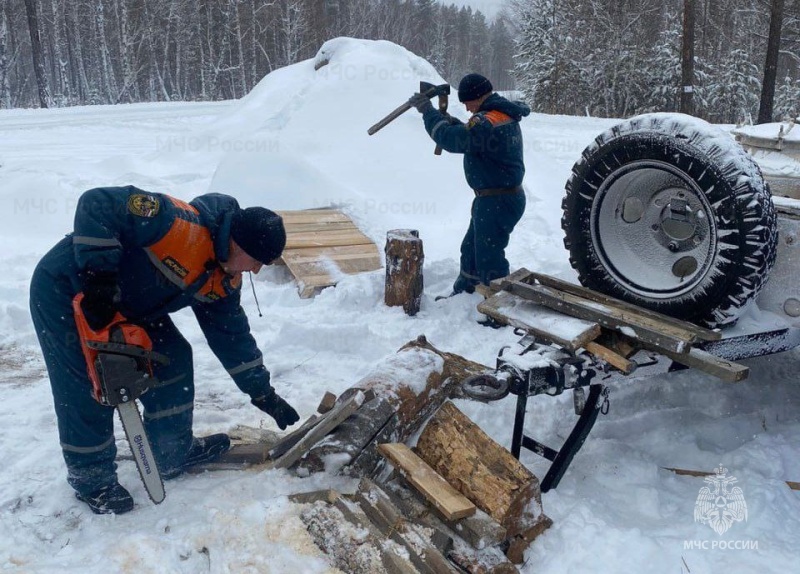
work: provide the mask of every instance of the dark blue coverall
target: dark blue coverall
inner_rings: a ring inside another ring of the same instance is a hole
[[[143,327],[153,341],[153,350],[169,357],[170,365],[154,365],[154,374],[163,385],[149,390],[139,398],[144,408],[143,419],[160,470],[167,473],[181,466],[191,445],[194,392],[192,349],[167,315],[182,308],[191,307],[210,346],[239,388],[253,398],[270,392],[270,379],[240,303],[241,275],[227,276],[218,264],[228,259],[231,216],[239,206],[234,198],[219,194],[205,194],[187,204],[163,194],[146,192],[131,186],[92,189],[83,194],[77,206],[73,233],[66,236],[45,255],[34,271],[30,291],[30,309],[50,378],[62,450],[68,471],[68,482],[78,493],[86,495],[116,482],[116,449],[113,432],[113,409],[95,402],[72,311],[72,300],[81,289],[80,272],[87,270],[117,273],[121,296],[118,309],[128,320]]]
[[[510,101],[495,93],[487,98],[466,125],[431,107],[422,114],[426,130],[434,141],[447,152],[464,154],[464,170],[467,182],[476,194],[472,204],[470,224],[461,245],[460,274],[453,287],[454,293],[473,292],[475,285],[508,275],[510,266],[504,254],[512,231],[524,213],[526,202],[522,184],[525,169],[523,159],[523,143],[519,120],[530,113],[529,107],[522,103]]]

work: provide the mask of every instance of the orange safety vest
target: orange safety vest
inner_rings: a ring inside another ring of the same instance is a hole
[[[484,113],[484,117],[486,117],[494,127],[496,127],[510,123],[514,121],[511,117],[503,112],[496,110],[492,110]]]
[[[191,205],[175,198],[168,198],[179,211],[169,230],[159,241],[145,248],[150,260],[166,279],[177,286],[183,291],[194,290],[194,298],[202,302],[211,302],[226,296],[240,287],[242,279],[240,272],[233,276],[227,275],[216,260],[213,241],[209,230],[200,224],[198,210]]]

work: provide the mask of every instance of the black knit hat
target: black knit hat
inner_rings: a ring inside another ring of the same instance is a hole
[[[286,233],[282,218],[271,210],[261,207],[251,207],[246,209],[241,209],[234,213],[231,223],[231,238],[251,257],[264,264],[268,264],[279,257],[282,253],[286,244]]]
[[[479,99],[480,97],[493,91],[493,87],[490,81],[485,77],[476,73],[470,73],[463,77],[460,82],[458,88],[458,97],[460,102],[465,102]]]

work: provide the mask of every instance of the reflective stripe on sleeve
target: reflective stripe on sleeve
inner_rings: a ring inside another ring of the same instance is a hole
[[[230,376],[234,376],[250,369],[258,367],[263,365],[263,357],[260,357],[252,362],[244,363],[227,371]]]
[[[117,238],[101,238],[85,236],[73,236],[73,244],[103,247],[121,247],[121,244]]]

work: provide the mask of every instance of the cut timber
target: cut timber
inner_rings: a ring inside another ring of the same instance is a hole
[[[649,318],[580,297],[542,285],[530,285],[519,282],[509,282],[504,284],[505,289],[519,296],[564,313],[590,321],[595,321],[604,327],[618,331],[642,341],[674,353],[687,353],[690,345],[697,340],[697,336],[687,331],[678,329],[665,323],[661,323]]]
[[[416,488],[449,520],[455,520],[469,516],[475,513],[476,509],[475,505],[463,496],[449,484],[446,480],[415,454],[403,443],[379,445],[378,449],[385,456],[406,476],[408,481]]]
[[[385,553],[392,551],[383,543],[382,536],[363,513],[346,507],[344,513],[339,507],[322,502],[317,502],[301,512],[300,517],[316,545],[328,555],[335,566],[344,572],[350,574],[412,574],[412,571],[388,568],[394,561],[386,557]]]
[[[517,280],[530,284],[532,279],[539,283],[601,304],[608,305],[673,326],[677,329],[694,334],[698,339],[712,341],[721,339],[722,334],[718,331],[714,331],[653,311],[635,305],[565,281],[546,275],[532,272],[528,272],[527,278]]]
[[[611,365],[626,375],[630,374],[636,369],[636,363],[615,352],[610,349],[592,341],[586,344],[585,348],[589,353]]]
[[[480,509],[472,516],[455,521],[448,521],[413,490],[400,478],[396,478],[385,485],[387,494],[398,508],[410,519],[444,531],[451,530],[477,550],[483,550],[503,543],[508,538],[506,529]]]
[[[542,306],[508,292],[502,291],[478,304],[477,310],[499,322],[523,329],[535,335],[538,339],[559,345],[571,351],[575,351],[580,348],[585,348],[586,344],[599,336],[602,328],[596,323],[569,316]]]
[[[388,231],[385,248],[386,266],[385,293],[385,305],[390,306],[402,306],[407,315],[412,316],[419,312],[423,287],[423,271],[424,255],[422,241],[419,237],[418,230],[397,230]]]
[[[287,452],[291,448],[297,444],[305,435],[321,421],[320,417],[316,415],[311,415],[301,426],[285,436],[271,447],[269,451],[269,458],[273,460],[278,458]]]
[[[661,467],[678,475],[697,477],[713,476],[715,472],[701,471],[686,469],[667,467]],[[800,491],[800,482],[794,481],[785,481],[786,485],[791,489],[796,491]]]
[[[541,510],[541,493],[538,479],[505,449],[494,441],[458,409],[448,401],[431,419],[419,438],[416,449],[420,457],[472,502],[506,528],[509,537],[525,532],[546,519]]]
[[[323,288],[334,285],[342,276],[377,270],[383,266],[378,248],[369,238],[362,233],[348,216],[338,210],[328,209],[314,209],[302,211],[288,211],[278,212],[283,219],[287,234],[287,243],[281,258],[298,282],[301,298],[312,297]]]
[[[284,454],[273,463],[272,468],[287,468],[293,465],[319,441],[356,411],[363,403],[365,397],[363,393],[357,392],[347,400],[338,404],[330,411],[322,416],[312,429]]]
[[[664,350],[655,346],[645,345],[645,348],[658,352],[666,356],[670,359],[687,367],[694,368],[717,377],[728,382],[739,382],[745,380],[749,375],[749,367],[724,359],[718,357],[700,349],[693,348],[687,353],[675,353]]]
[[[447,559],[445,555],[452,545],[452,538],[436,531],[426,533],[418,525],[408,522],[403,515],[392,503],[387,494],[374,483],[362,480],[355,499],[361,509],[384,536],[404,548],[413,566],[420,572],[434,574],[451,574],[457,572]]]
[[[329,411],[334,407],[337,398],[336,395],[330,392],[326,392],[317,408],[317,412],[321,414],[327,413]]]

